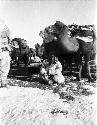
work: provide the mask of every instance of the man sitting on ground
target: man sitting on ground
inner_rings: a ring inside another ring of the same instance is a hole
[[[65,79],[63,75],[62,74],[62,66],[60,62],[59,63],[58,58],[55,57],[55,58],[56,59],[52,58],[52,62],[49,67],[49,73],[50,79],[54,82],[52,83],[56,83],[59,84],[64,83]]]

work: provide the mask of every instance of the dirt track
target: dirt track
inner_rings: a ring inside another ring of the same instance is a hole
[[[63,87],[60,91],[59,87],[52,87],[44,83],[42,83],[43,81],[35,75],[28,75],[26,70],[25,74],[23,75],[23,70],[21,71],[21,69],[15,74],[17,69],[12,69],[14,70],[10,71],[9,77],[8,79],[10,87],[8,88],[1,88],[0,91],[0,125],[96,125],[96,114],[97,110],[96,101],[96,90],[95,83],[91,84],[85,82],[81,83],[81,87],[79,89],[77,88],[78,82],[71,82],[69,77],[68,80],[70,81],[67,83],[67,87]],[[21,75],[20,71],[22,72],[22,74]]]

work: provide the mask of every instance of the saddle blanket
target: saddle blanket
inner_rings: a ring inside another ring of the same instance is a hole
[[[92,42],[93,40],[92,36],[84,37],[77,36],[77,37],[75,38],[80,39],[86,42]]]

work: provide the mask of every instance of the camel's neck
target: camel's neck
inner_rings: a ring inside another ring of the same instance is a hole
[[[67,39],[68,37],[68,30],[66,29],[62,31],[59,36],[60,39]]]
[[[68,37],[68,30],[64,31],[60,36],[60,41],[65,51],[66,50],[69,52],[75,52],[79,49],[79,45],[76,39],[74,38],[72,38],[72,39]]]
[[[69,37],[68,36],[68,30],[67,29],[61,33],[59,37],[61,41],[67,44],[69,44],[71,42]]]

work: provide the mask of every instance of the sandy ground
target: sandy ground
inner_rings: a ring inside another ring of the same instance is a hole
[[[15,78],[9,78],[8,80],[10,84],[9,88],[0,88],[0,125],[97,125],[96,120],[96,115],[97,109],[96,102],[96,94],[97,92],[95,84],[88,84],[81,83],[81,87],[78,88],[78,83],[76,82],[71,82],[69,81],[67,85],[59,90],[59,87],[51,87],[47,85],[41,84],[40,82],[34,81],[25,81]],[[34,77],[32,78],[36,77],[38,76],[32,76]]]

